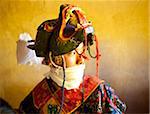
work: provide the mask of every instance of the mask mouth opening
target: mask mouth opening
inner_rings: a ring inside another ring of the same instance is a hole
[[[71,26],[68,22],[68,24],[66,24],[66,26],[63,31],[63,36],[66,38],[72,37],[75,33],[76,31],[75,32],[75,28],[72,24]]]

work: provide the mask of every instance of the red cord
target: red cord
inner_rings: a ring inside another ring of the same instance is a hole
[[[96,75],[99,79],[99,61],[101,54],[100,56],[99,47],[98,40],[95,34],[94,36],[96,43]]]

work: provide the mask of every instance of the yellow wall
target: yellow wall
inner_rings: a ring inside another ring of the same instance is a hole
[[[0,59],[0,96],[9,102],[12,106],[17,108],[20,102],[37,83],[43,78],[42,74],[44,74],[48,69],[43,66],[42,65],[41,69],[36,66],[24,66],[17,65],[16,58],[16,42],[21,32],[29,32],[34,39],[36,34],[36,29],[40,23],[48,19],[57,18],[60,4],[65,3],[70,3],[78,6],[82,8],[86,13],[88,19],[92,21],[99,39],[100,43],[101,55],[102,53],[100,71],[101,77],[111,83],[111,85],[115,88],[117,92],[121,97],[126,102],[128,106],[128,110],[133,111],[142,111],[147,110],[148,104],[145,109],[143,104],[148,103],[148,1],[146,0],[94,0],[96,1],[88,0],[62,0],[58,1],[52,0],[48,1],[44,0],[0,0]],[[146,96],[143,99],[142,95]],[[134,104],[138,104],[135,107]],[[135,99],[138,98],[139,100]]]

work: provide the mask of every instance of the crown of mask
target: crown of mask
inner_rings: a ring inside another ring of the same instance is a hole
[[[28,48],[35,50],[36,54],[37,55],[35,56],[48,58],[49,56],[49,52],[52,52],[53,55],[56,56],[62,55],[71,51],[78,47],[81,42],[85,43],[84,44],[84,46],[89,46],[93,44],[94,38],[94,30],[92,24],[87,20],[85,15],[83,11],[78,7],[69,4],[65,4],[60,6],[60,10],[59,17],[56,19],[49,20],[45,21],[38,27],[37,32],[36,38],[34,42],[34,45],[29,45]]]

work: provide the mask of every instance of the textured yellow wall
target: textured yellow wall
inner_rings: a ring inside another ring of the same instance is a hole
[[[121,97],[127,103],[129,112],[140,112],[148,110],[148,92],[148,41],[148,0],[118,0],[104,1],[98,0],[94,1],[90,0],[72,1],[64,0],[66,1],[57,1],[53,0],[49,1],[33,0],[1,0],[0,3],[0,60],[0,96],[9,102],[12,106],[17,108],[20,102],[37,83],[43,78],[43,74],[49,69],[41,65],[41,69],[36,66],[24,66],[17,65],[16,58],[16,42],[21,32],[29,32],[34,39],[36,34],[36,29],[40,23],[48,19],[57,18],[60,4],[65,3],[70,3],[78,6],[82,8],[86,13],[88,19],[92,21],[96,31],[98,37],[100,42],[101,54],[102,52],[100,72],[101,77],[111,83],[111,85],[115,88],[117,92]],[[144,98],[141,96],[144,95]]]

